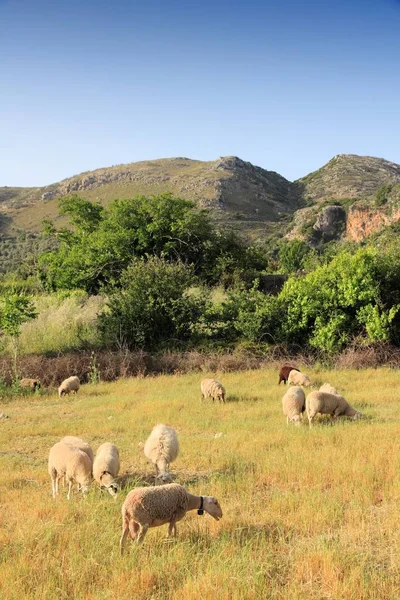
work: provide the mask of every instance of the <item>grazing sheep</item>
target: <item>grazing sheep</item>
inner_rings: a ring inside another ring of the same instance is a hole
[[[302,411],[303,413],[305,409],[305,395],[303,389],[299,386],[294,386],[289,388],[289,389],[283,397],[282,400],[283,413],[287,418],[287,425],[291,421],[295,423],[298,427],[300,424]]]
[[[93,465],[93,473],[94,479],[98,482],[101,487],[105,487],[112,496],[116,495],[118,491],[118,485],[115,480],[119,472],[120,468],[119,452],[117,447],[113,444],[106,442],[101,445],[97,450],[95,459]]]
[[[153,429],[144,446],[144,455],[152,462],[156,469],[157,479],[164,483],[172,481],[170,474],[168,472],[169,464],[173,462],[178,455],[179,449],[179,443],[177,435],[173,428],[162,424],[158,424]]]
[[[20,380],[19,384],[21,388],[27,389],[27,388],[32,390],[33,391],[40,389],[41,385],[39,380],[37,379],[28,378],[24,378]]]
[[[120,539],[120,550],[122,555],[125,541],[129,531],[132,540],[136,540],[138,544],[142,542],[149,527],[158,527],[169,522],[168,537],[174,532],[175,537],[177,533],[176,522],[182,519],[188,511],[197,509],[199,515],[205,511],[217,521],[222,517],[222,511],[217,499],[213,497],[191,495],[183,486],[176,484],[170,484],[160,487],[143,487],[134,489],[128,493],[122,507],[122,535]]]
[[[299,371],[295,370],[291,370],[288,377],[287,384],[290,385],[292,384],[296,386],[302,386],[306,387],[312,385],[310,380],[307,375],[304,374]]]
[[[48,464],[48,471],[51,477],[52,483],[52,491],[53,499],[58,493],[58,483],[61,478],[65,476],[68,482],[68,492],[67,497],[69,501],[73,482],[74,480],[84,496],[88,490],[91,479],[92,463],[87,454],[78,448],[69,444],[62,442],[58,442],[50,449]]]
[[[221,383],[214,379],[205,379],[201,381],[201,386],[202,400],[210,396],[213,400],[219,400],[225,403],[225,396],[226,392],[224,387]]]
[[[72,393],[76,394],[78,391],[80,386],[80,382],[78,377],[76,376],[71,376],[63,381],[59,387],[58,390],[58,394],[60,398],[65,394],[66,395],[72,392]]]
[[[66,443],[78,448],[86,453],[91,461],[92,465],[94,460],[94,453],[90,445],[79,437],[71,436],[66,436],[59,441],[62,443]]]
[[[314,391],[309,394],[306,399],[306,409],[310,427],[311,427],[317,413],[328,414],[333,418],[340,416],[346,416],[350,417],[354,420],[361,418],[363,415],[352,407],[348,403],[343,396],[319,391]]]
[[[324,392],[330,394],[339,395],[338,391],[329,383],[324,383],[319,389],[320,392]]]
[[[280,368],[279,375],[279,380],[278,385],[283,381],[285,385],[286,383],[290,373],[290,371],[299,371],[296,368],[288,365],[285,365]]]

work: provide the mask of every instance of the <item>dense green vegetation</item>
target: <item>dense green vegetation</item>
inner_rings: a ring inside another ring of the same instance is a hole
[[[60,213],[68,219],[66,226],[57,230],[51,222],[45,222],[46,244],[50,251],[43,252],[20,270],[19,291],[26,284],[27,290],[42,289],[35,299],[38,318],[22,326],[22,347],[28,352],[30,346],[37,352],[93,347],[157,350],[169,348],[226,348],[241,344],[257,345],[284,344],[331,354],[341,350],[356,340],[360,343],[389,342],[397,345],[400,341],[400,245],[395,227],[388,228],[362,247],[350,243],[332,242],[315,249],[303,241],[282,239],[256,246],[248,246],[231,232],[216,228],[206,211],[198,209],[192,202],[165,194],[149,198],[141,196],[130,200],[116,200],[105,208],[75,196],[60,201]],[[285,273],[289,278],[278,295],[269,295],[262,291],[261,278],[270,273]],[[3,282],[2,294],[16,287],[15,279],[10,285]],[[224,292],[217,297],[213,292],[216,286]],[[54,310],[59,315],[55,321],[49,320]],[[97,295],[102,301],[91,302],[90,298]],[[53,298],[50,304],[39,298]],[[29,338],[37,342],[29,345]]]

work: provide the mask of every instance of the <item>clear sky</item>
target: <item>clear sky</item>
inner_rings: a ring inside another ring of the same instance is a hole
[[[195,0],[124,0],[0,0],[0,186],[42,186],[86,170],[141,160],[175,156],[212,160],[225,155],[235,155],[294,180],[321,166],[337,153],[380,156],[400,164],[400,0]]]

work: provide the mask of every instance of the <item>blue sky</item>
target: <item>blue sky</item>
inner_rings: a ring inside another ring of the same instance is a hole
[[[210,1],[97,1],[0,0],[0,186],[40,186],[93,168],[176,155],[210,161],[224,155],[236,155],[293,180],[316,169],[340,152],[379,156],[400,163],[400,0],[318,0]]]

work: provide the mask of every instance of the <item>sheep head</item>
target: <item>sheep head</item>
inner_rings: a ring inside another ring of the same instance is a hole
[[[211,516],[216,520],[218,521],[223,515],[222,510],[218,501],[215,497],[211,497],[205,496],[203,498],[203,509]]]
[[[169,473],[165,471],[160,473],[156,476],[155,481],[156,485],[160,485],[172,483],[173,482],[173,478],[170,473]]]

